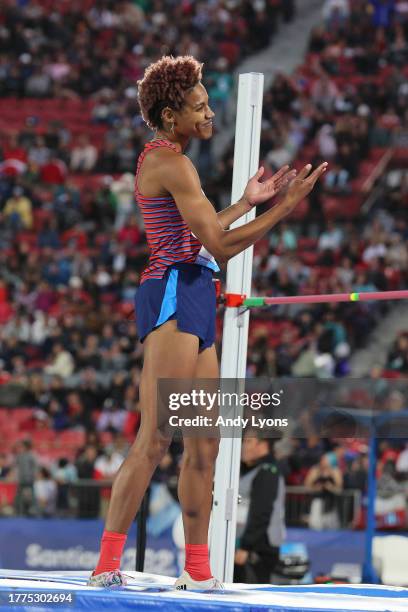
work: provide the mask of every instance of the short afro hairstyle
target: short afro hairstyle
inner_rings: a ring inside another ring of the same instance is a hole
[[[143,79],[137,81],[139,103],[143,119],[151,129],[163,129],[161,114],[163,109],[167,107],[179,112],[184,104],[184,97],[186,93],[200,82],[202,77],[202,65],[192,56],[164,56],[146,68]]]

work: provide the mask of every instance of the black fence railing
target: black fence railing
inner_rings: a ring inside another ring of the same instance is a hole
[[[286,494],[286,522],[287,526],[309,527],[315,529],[331,529],[350,528],[355,523],[361,504],[361,491],[352,489],[342,491],[336,494],[328,492],[318,494],[306,487],[300,486],[287,487]]]
[[[345,490],[337,494],[317,494],[304,486],[289,486],[286,490],[286,526],[307,527],[321,529],[350,528],[354,523],[361,506],[361,492],[357,490]],[[37,505],[31,490],[17,490],[16,503],[3,512],[0,502],[0,515],[47,516],[47,512],[51,509],[50,516],[74,518],[104,518],[107,511],[112,483],[106,480],[81,479],[72,483],[58,486],[55,509],[44,507]]]

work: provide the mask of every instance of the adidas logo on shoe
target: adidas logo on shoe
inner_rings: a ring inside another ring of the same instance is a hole
[[[193,580],[189,574],[185,569],[182,574],[176,581],[174,586],[176,590],[193,590],[204,591],[221,590],[225,589],[220,581],[213,577],[207,580],[199,581]]]

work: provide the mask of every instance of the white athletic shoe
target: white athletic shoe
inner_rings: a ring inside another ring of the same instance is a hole
[[[192,579],[189,574],[185,569],[182,574],[176,581],[174,585],[177,590],[224,590],[224,586],[220,581],[213,577],[207,580],[201,581],[197,581]]]

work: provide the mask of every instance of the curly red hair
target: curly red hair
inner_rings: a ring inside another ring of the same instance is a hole
[[[143,119],[151,129],[163,129],[161,114],[162,110],[167,107],[179,112],[184,104],[184,97],[187,91],[193,88],[201,81],[203,64],[199,63],[193,56],[165,56],[146,68],[143,79],[137,81],[139,103]]]

